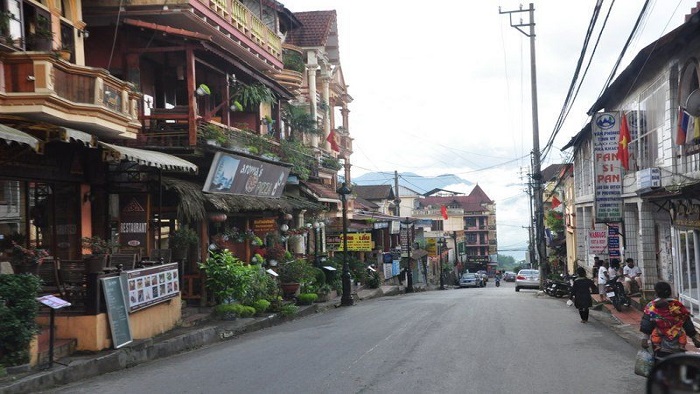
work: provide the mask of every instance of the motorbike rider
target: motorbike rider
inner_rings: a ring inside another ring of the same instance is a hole
[[[697,332],[692,322],[688,309],[679,301],[671,297],[672,292],[671,287],[667,282],[660,281],[655,284],[654,288],[657,298],[648,303],[645,308],[640,325],[640,331],[645,335],[640,344],[644,348],[648,348],[651,344],[654,356],[658,360],[675,353],[684,352],[689,335],[695,346],[700,348],[700,341],[697,337]]]
[[[501,275],[500,271],[496,271],[494,278],[496,286],[499,286],[500,284],[501,279]]]

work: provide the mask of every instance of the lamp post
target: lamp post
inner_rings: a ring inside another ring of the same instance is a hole
[[[406,293],[410,293],[414,292],[413,283],[411,264],[411,237],[410,226],[412,223],[408,217],[405,218],[407,219],[401,223],[405,225],[406,236],[404,241],[407,253],[407,261],[406,266],[407,280]]]
[[[443,256],[442,256],[446,243],[444,238],[440,238],[438,241],[439,258],[440,278],[440,290],[445,290],[444,283],[444,279],[443,274],[444,276],[443,267]]]
[[[319,263],[318,261],[319,235],[319,229],[320,225],[318,221],[313,223],[314,233],[314,266],[318,267]]]
[[[351,284],[350,280],[351,278],[347,254],[347,200],[352,191],[352,190],[348,188],[346,183],[344,181],[342,185],[337,191],[340,196],[342,204],[343,250],[342,288],[341,306],[351,306],[355,304],[351,294]]]

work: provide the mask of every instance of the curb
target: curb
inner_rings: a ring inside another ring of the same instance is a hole
[[[50,371],[28,370],[16,375],[7,376],[0,380],[0,394],[16,394],[40,391],[128,368],[151,361],[234,339],[243,334],[283,324],[290,321],[340,307],[339,298],[323,303],[317,303],[307,306],[301,306],[295,316],[284,316],[273,314],[264,317],[240,319],[229,321],[208,321],[194,328],[177,327],[162,336],[137,341],[121,349],[103,351],[98,353],[67,357],[56,362]],[[385,292],[382,288],[374,289],[359,289],[354,296],[359,301],[391,295],[402,294],[398,287],[393,286]]]

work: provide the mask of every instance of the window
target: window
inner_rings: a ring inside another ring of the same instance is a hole
[[[679,244],[679,282],[680,286],[679,297],[684,304],[690,309],[691,313],[697,314],[700,310],[700,294],[698,294],[698,280],[697,276],[698,272],[698,257],[695,252],[697,244],[700,239],[700,231],[696,230],[680,231],[678,240]]]

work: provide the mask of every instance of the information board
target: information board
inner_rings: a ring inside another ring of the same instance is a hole
[[[107,313],[113,342],[113,347],[117,349],[133,341],[130,325],[129,316],[125,300],[122,284],[121,277],[110,277],[101,279],[107,309]]]
[[[172,263],[135,270],[126,271],[128,302],[128,309],[130,313],[179,296],[179,287],[178,268],[177,263]]]

